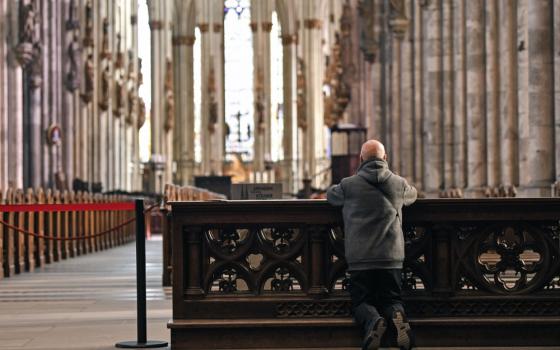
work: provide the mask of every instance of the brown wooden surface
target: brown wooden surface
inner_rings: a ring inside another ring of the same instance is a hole
[[[0,224],[0,277],[6,277],[43,267],[48,264],[91,252],[110,248],[133,240],[135,236],[134,225],[129,225],[109,234],[76,240],[66,240],[68,239],[89,236],[116,226],[129,219],[134,217],[134,212],[116,211],[61,211],[57,212],[0,212],[0,218],[7,223],[20,229],[41,235],[67,239],[55,241],[29,235]],[[82,203],[106,203],[126,201],[130,199],[123,196],[94,195],[80,192],[36,189],[29,189],[25,191],[9,188],[4,191],[0,191],[0,204],[59,204]]]
[[[322,200],[300,200],[296,201],[254,201],[170,202],[173,246],[173,319],[170,323],[173,349],[327,347],[358,346],[360,341],[359,333],[350,318],[351,303],[344,288],[346,281],[342,239],[336,232],[342,232],[343,224],[340,211]],[[559,344],[560,284],[560,199],[489,199],[443,200],[421,200],[403,212],[406,247],[404,294],[407,311],[413,321],[421,346],[466,346],[547,345]],[[263,257],[254,269],[251,265],[257,253]],[[541,320],[530,324],[515,320]]]

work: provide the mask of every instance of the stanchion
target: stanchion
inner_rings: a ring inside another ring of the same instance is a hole
[[[146,301],[146,274],[145,233],[144,200],[138,199],[135,201],[136,223],[136,259],[137,281],[137,341],[130,341],[120,342],[115,345],[118,348],[154,348],[167,347],[168,343],[164,341],[147,341],[147,334]]]

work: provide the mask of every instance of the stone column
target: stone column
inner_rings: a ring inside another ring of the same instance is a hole
[[[202,164],[202,174],[209,175],[211,171],[211,138],[209,114],[210,103],[209,94],[210,79],[214,79],[213,83],[215,87],[215,74],[211,62],[212,62],[210,41],[209,24],[207,23],[199,23],[198,26],[200,31],[201,45],[201,55],[204,59],[201,60],[201,138]],[[208,19],[207,15],[203,15],[204,20]],[[208,5],[204,3],[203,9]]]
[[[216,175],[222,175],[223,169],[223,162],[225,158],[225,95],[224,72],[223,37],[223,6],[221,2],[213,2],[212,14],[211,55],[213,59],[213,65],[215,72],[216,100],[217,106],[217,121],[215,131],[212,136],[211,142],[212,146],[211,151],[210,173]]]
[[[162,106],[164,102],[163,93],[163,87],[165,68],[165,55],[162,32],[165,26],[162,5],[161,1],[149,0],[148,5],[150,20],[149,24],[151,31],[151,100],[150,112],[151,130],[151,149],[149,190],[157,192],[163,190],[164,175],[165,167],[163,149],[163,110]]]
[[[8,167],[8,153],[7,155],[8,141],[7,139],[8,133],[7,96],[7,89],[6,84],[0,84],[0,187],[4,194],[8,186],[8,177],[7,173]],[[7,59],[6,61],[7,45],[6,40],[0,40],[0,81],[7,81]],[[7,27],[6,28],[7,20],[6,15],[7,5],[7,1],[2,1],[0,4],[0,38],[5,38]]]
[[[454,147],[456,143],[454,139],[454,102],[455,84],[454,59],[455,41],[456,37],[454,31],[454,15],[453,0],[442,0],[441,17],[441,23],[440,27],[442,44],[441,52],[442,58],[442,72],[440,77],[442,93],[441,109],[442,115],[442,121],[441,138],[443,157],[443,188],[445,197],[456,197],[456,181],[454,177],[455,158],[454,157]]]
[[[253,123],[253,136],[254,140],[253,151],[253,182],[261,182],[264,169],[264,158],[266,138],[266,130],[268,125],[266,122],[268,114],[268,108],[266,108],[266,100],[265,95],[268,95],[265,85],[264,78],[264,61],[262,57],[264,50],[264,37],[263,33],[264,27],[260,27],[263,12],[261,9],[263,1],[251,1],[251,27],[253,42],[253,93],[254,99],[253,104],[254,108]],[[261,113],[258,109],[262,109]]]
[[[517,79],[518,83],[517,88],[518,113],[519,151],[519,186],[524,189],[530,182],[529,174],[530,170],[529,157],[529,144],[530,140],[529,127],[529,94],[528,90],[529,84],[529,59],[528,42],[529,38],[528,27],[528,4],[530,0],[519,0],[517,3]]]
[[[554,64],[555,78],[554,76],[555,88],[555,116],[556,130],[555,134],[556,146],[555,145],[556,153],[556,180],[554,190],[556,196],[560,196],[560,120],[560,5],[555,2],[554,11],[554,48],[555,46]]]
[[[467,124],[466,85],[467,87],[466,73],[465,56],[468,49],[466,39],[465,4],[465,0],[453,0],[452,6],[453,26],[452,30],[455,34],[454,45],[453,63],[454,85],[454,91],[452,112],[453,136],[453,173],[455,192],[455,197],[461,197],[467,181],[466,174],[467,165],[466,128]]]
[[[424,134],[425,152],[424,159],[425,191],[429,194],[433,195],[439,192],[443,186],[444,165],[443,161],[442,142],[442,123],[443,119],[442,102],[442,71],[443,70],[441,37],[442,9],[438,1],[431,1],[425,8],[426,30],[425,34],[426,42],[425,58],[426,70],[426,78],[424,85],[426,91],[425,96],[426,113],[424,119]]]
[[[174,79],[176,102],[176,116],[177,124],[174,130],[177,142],[175,151],[178,169],[177,170],[179,183],[183,185],[191,184],[194,174],[194,96],[193,47],[195,40],[195,36],[183,35],[178,35],[173,38],[174,52],[174,63],[175,79]]]
[[[413,123],[414,135],[414,172],[413,181],[419,189],[423,190],[425,188],[424,181],[424,145],[423,141],[424,127],[424,110],[425,92],[424,88],[425,74],[424,44],[425,24],[423,18],[423,9],[418,1],[413,1],[411,14],[413,31],[413,42],[414,70],[414,119]]]
[[[486,184],[487,175],[486,150],[485,105],[485,87],[484,46],[484,2],[481,0],[468,0],[466,3],[466,30],[467,50],[465,63],[467,71],[466,75],[467,79],[467,121],[468,119],[467,132],[468,178],[466,196],[471,197],[479,196],[483,194],[483,188]]]
[[[298,134],[297,111],[297,34],[287,34],[282,37],[283,51],[283,80],[284,108],[283,143],[284,157],[283,171],[282,173],[284,192],[292,193],[296,193],[298,189],[297,163],[298,157],[298,147],[297,138]]]
[[[401,116],[402,101],[401,97],[402,85],[402,57],[401,53],[402,41],[402,36],[393,32],[391,36],[391,67],[390,82],[391,88],[390,107],[391,111],[390,116],[390,127],[391,129],[390,142],[387,150],[389,163],[392,170],[399,174],[401,173],[401,162],[402,156],[401,152],[402,134],[401,122],[402,114]]]
[[[498,196],[498,187],[501,181],[501,168],[500,151],[501,145],[499,93],[500,79],[499,54],[498,9],[498,0],[486,0],[486,28],[485,32],[486,36],[486,46],[485,50],[486,54],[486,114],[487,136],[487,159],[488,163],[487,183],[488,187],[486,196]]]
[[[402,130],[400,144],[401,142],[401,176],[405,177],[409,182],[413,183],[414,163],[414,57],[413,48],[414,28],[411,19],[411,7],[414,1],[406,0],[403,3],[405,14],[408,19],[407,27],[405,28],[404,37],[401,45],[402,73],[402,109],[401,118]]]
[[[518,123],[517,112],[518,108],[517,91],[517,24],[516,3],[513,3],[509,0],[499,0],[498,10],[499,14],[499,40],[500,104],[499,108],[500,116],[500,139],[501,145],[500,154],[502,195],[509,196],[515,195],[514,185],[518,183],[518,168],[519,164],[518,151]]]
[[[75,177],[74,156],[76,149],[74,141],[76,133],[75,122],[78,117],[76,105],[77,101],[77,91],[79,87],[81,75],[79,70],[81,58],[81,46],[79,42],[79,29],[80,25],[78,15],[78,9],[75,0],[66,1],[64,8],[65,18],[64,32],[65,36],[64,45],[64,86],[65,88],[63,110],[64,110],[63,121],[64,141],[62,146],[64,163],[63,167],[67,185],[71,188],[72,181]]]
[[[528,181],[526,185],[525,194],[539,196],[550,195],[550,187],[555,179],[555,146],[554,137],[555,133],[554,120],[554,76],[553,63],[554,55],[553,38],[554,32],[553,21],[554,1],[528,1],[528,52],[529,60],[528,64],[529,70],[528,82],[529,106],[528,110],[529,128],[528,162],[529,168]]]
[[[23,184],[23,107],[22,103],[23,98],[22,93],[23,84],[22,77],[22,68],[16,58],[17,54],[16,49],[18,41],[18,2],[10,2],[8,5],[8,17],[6,23],[10,30],[7,40],[7,47],[12,52],[6,52],[7,56],[7,79],[3,82],[7,88],[7,114],[8,118],[7,123],[7,167],[7,171],[8,185],[14,188],[22,188]]]
[[[304,6],[303,27],[304,25],[303,46],[303,56],[305,63],[306,92],[305,109],[307,121],[307,128],[303,139],[304,145],[304,156],[303,160],[304,176],[309,177],[318,173],[326,167],[326,148],[324,136],[323,103],[323,97],[322,92],[324,63],[321,45],[323,23],[322,20],[316,17],[322,7],[324,1],[320,0],[306,2]],[[321,180],[317,177],[312,179],[314,186],[321,187]]]

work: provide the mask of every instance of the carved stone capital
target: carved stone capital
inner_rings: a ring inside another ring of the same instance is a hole
[[[138,17],[135,15],[131,15],[130,20],[130,22],[132,26],[136,25],[138,21]]]
[[[153,30],[151,31],[163,29],[164,24],[162,21],[154,20],[153,20],[149,22],[150,29]]]
[[[408,19],[407,19],[403,17],[399,17],[389,20],[389,26],[397,39],[399,40],[403,40],[406,32],[408,28],[409,23]]]
[[[305,19],[304,22],[304,27],[307,29],[321,29],[322,27],[322,20],[318,19]]]
[[[257,32],[258,28],[258,23],[256,22],[252,22],[248,25],[250,25],[251,30],[253,33]]]
[[[218,33],[222,31],[223,25],[219,23],[214,23],[213,25],[213,29],[214,33]]]
[[[209,28],[209,24],[207,23],[200,23],[198,24],[199,30],[203,33],[208,32]]]
[[[273,23],[271,22],[265,22],[261,24],[261,27],[263,31],[270,33],[272,29]]]
[[[23,42],[14,48],[16,49],[14,49],[17,61],[23,66],[25,66],[30,63],[33,59],[34,54],[33,45],[32,43],[27,42]]]
[[[196,38],[193,36],[181,35],[177,35],[179,36],[173,36],[172,41],[172,45],[175,46],[179,46],[183,45],[190,46],[194,45],[195,41]]]
[[[285,35],[281,37],[282,43],[284,45],[297,44],[298,40],[298,38],[297,34],[292,34],[290,35]]]

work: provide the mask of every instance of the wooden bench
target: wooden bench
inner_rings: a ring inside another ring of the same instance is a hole
[[[350,317],[351,305],[346,288],[348,283],[344,258],[342,221],[340,211],[322,200],[297,201],[170,202],[173,233],[173,318],[169,323],[172,347],[176,349],[335,347],[359,346],[362,337]],[[420,346],[543,346],[560,344],[560,221],[560,199],[486,199],[474,200],[421,200],[403,213],[406,250],[403,286],[405,304]]]
[[[134,239],[135,235],[133,223],[110,234],[78,240],[50,240],[29,235],[18,231],[13,228],[0,224],[0,277],[6,277],[43,267],[48,264],[126,243]],[[88,210],[84,211],[37,211],[0,212],[0,219],[10,225],[40,235],[69,239],[90,236],[96,233],[107,230],[133,217],[134,212],[104,210],[100,211]],[[41,189],[25,191],[9,188],[4,191],[0,191],[0,204],[6,205],[19,204],[60,204],[105,203],[120,202],[129,200],[124,196],[92,194],[83,192],[45,190]]]

